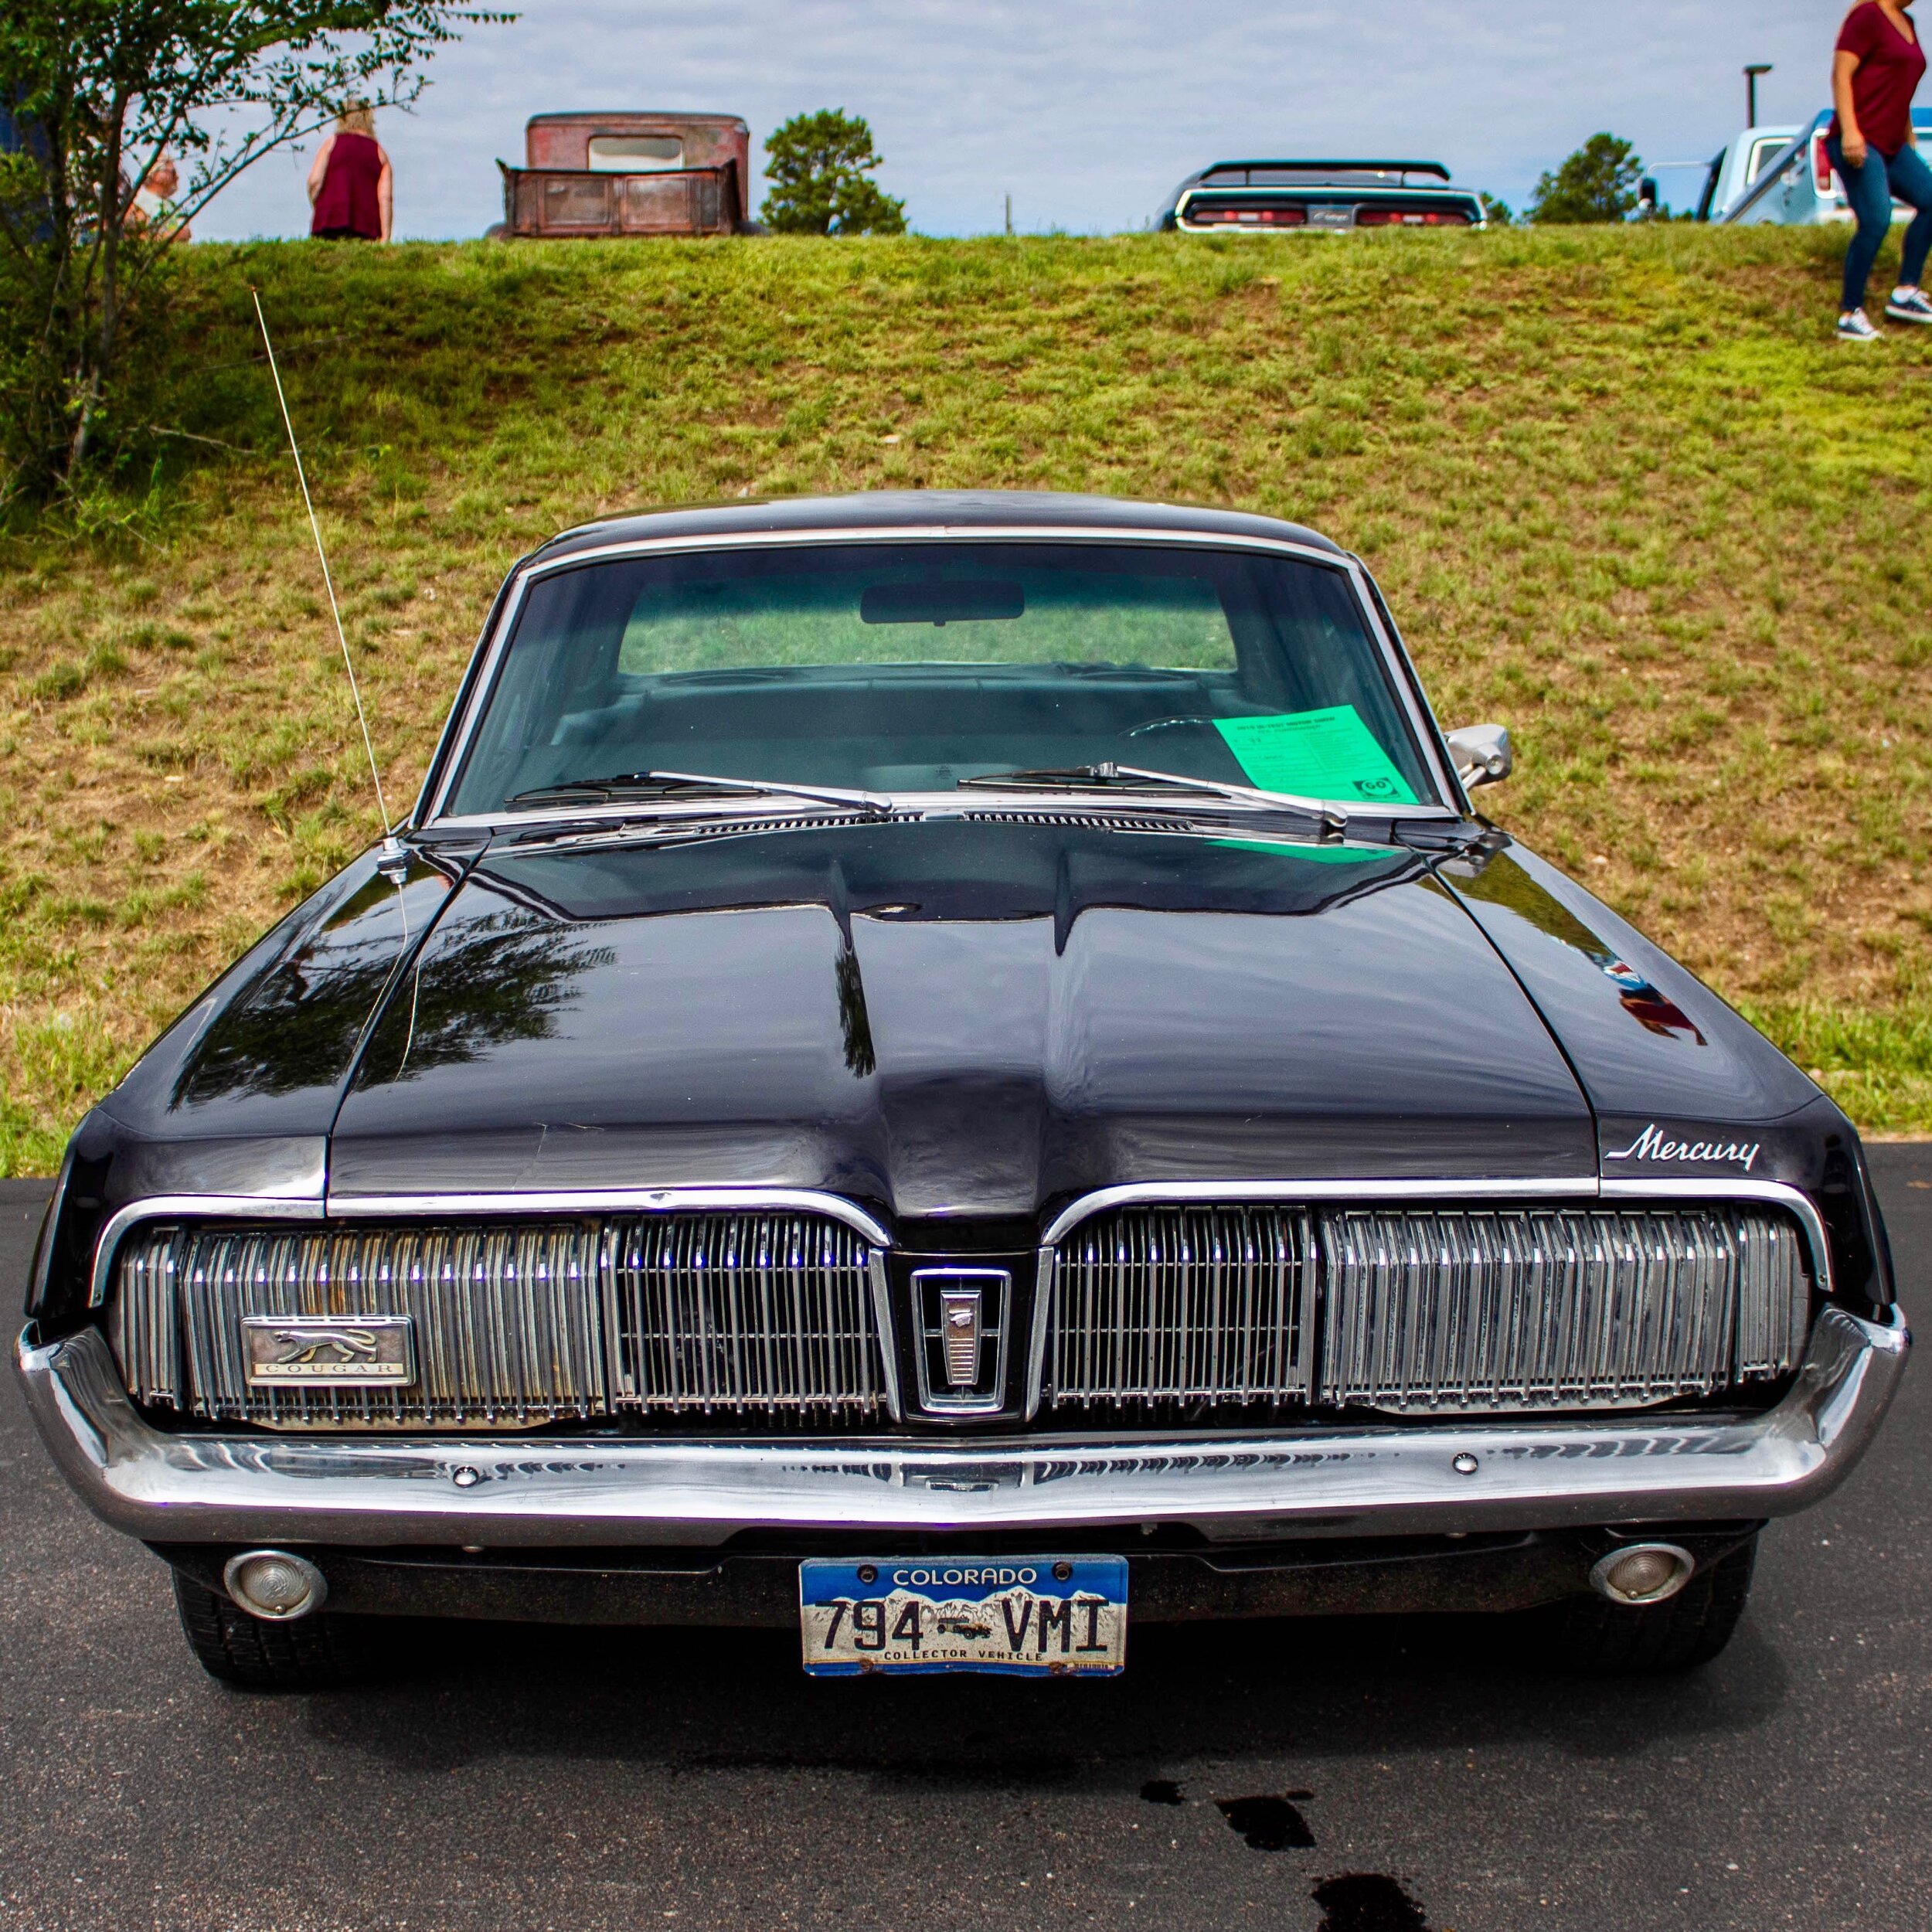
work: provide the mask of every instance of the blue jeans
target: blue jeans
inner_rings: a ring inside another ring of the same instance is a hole
[[[1839,138],[1834,134],[1828,143],[1831,160],[1845,186],[1858,226],[1845,258],[1842,308],[1846,313],[1862,306],[1871,272],[1891,226],[1894,199],[1918,211],[1905,234],[1899,282],[1903,286],[1918,285],[1932,244],[1932,171],[1916,147],[1908,145],[1889,157],[1868,145],[1866,163],[1860,168],[1847,164]]]

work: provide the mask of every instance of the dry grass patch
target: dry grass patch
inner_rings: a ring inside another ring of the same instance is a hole
[[[1926,871],[1932,748],[1932,567],[1913,532],[1932,492],[1932,345],[1903,338],[1852,358],[1828,338],[1835,237],[1793,231],[1656,230],[1304,240],[472,245],[362,251],[292,245],[193,250],[182,320],[179,427],[260,454],[226,457],[202,444],[115,543],[19,532],[6,546],[0,616],[0,1172],[45,1171],[75,1116],[226,960],[377,829],[339,662],[251,330],[247,284],[258,282],[275,325],[393,802],[416,782],[497,580],[515,555],[564,525],[638,504],[881,487],[1032,487],[1230,502],[1313,522],[1368,558],[1448,719],[1501,717],[1518,733],[1520,777],[1495,798],[1496,814],[1642,923],[1783,1040],[1873,1128],[1932,1130],[1932,886]]]

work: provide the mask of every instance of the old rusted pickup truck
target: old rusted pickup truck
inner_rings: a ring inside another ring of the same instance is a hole
[[[748,219],[749,129],[744,120],[729,115],[623,111],[563,113],[534,116],[526,124],[526,166],[519,168],[499,161],[504,181],[505,221],[495,234],[526,237],[612,237],[734,233],[745,226]]]

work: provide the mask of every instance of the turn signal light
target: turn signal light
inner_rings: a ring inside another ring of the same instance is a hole
[[[1614,1552],[1600,1560],[1590,1572],[1590,1583],[1599,1593],[1613,1602],[1627,1606],[1660,1603],[1675,1595],[1689,1580],[1696,1565],[1690,1554],[1679,1546],[1663,1543],[1633,1545]]]
[[[316,1566],[301,1556],[276,1550],[256,1550],[236,1556],[224,1566],[223,1582],[233,1601],[249,1614],[269,1621],[291,1621],[305,1616],[318,1608],[327,1595],[326,1581]]]

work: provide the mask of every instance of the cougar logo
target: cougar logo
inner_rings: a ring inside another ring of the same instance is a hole
[[[274,1339],[284,1352],[276,1358],[276,1366],[309,1365],[326,1359],[343,1365],[376,1360],[379,1344],[376,1335],[367,1328],[321,1329],[288,1328],[276,1329]],[[319,1352],[331,1350],[333,1355],[324,1359]]]

